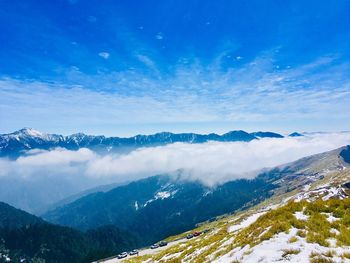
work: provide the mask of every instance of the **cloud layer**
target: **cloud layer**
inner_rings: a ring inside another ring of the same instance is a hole
[[[247,142],[210,142],[202,144],[190,144],[178,143],[160,147],[141,148],[126,154],[111,154],[102,156],[88,149],[83,148],[77,151],[72,151],[60,148],[49,151],[34,150],[16,160],[0,158],[0,200],[30,212],[39,214],[52,206],[52,204],[88,189],[106,184],[117,183],[124,183],[158,174],[182,172],[182,179],[199,181],[206,185],[210,186],[241,178],[253,178],[261,168],[276,166],[309,155],[334,149],[350,143],[350,132],[333,134],[315,134],[303,137],[276,139],[269,138]]]
[[[271,138],[266,138],[249,142],[210,142],[202,144],[194,144],[176,143],[165,146],[142,148],[133,151],[127,154],[112,154],[101,156],[87,149],[81,149],[77,151],[71,151],[64,149],[59,149],[35,152],[27,156],[23,156],[14,161],[4,159],[0,160],[0,176],[15,176],[19,178],[58,176],[74,178],[74,181],[91,181],[97,184],[112,182],[125,182],[158,174],[171,173],[181,170],[185,179],[192,180],[198,180],[205,184],[210,186],[231,180],[243,178],[253,178],[258,170],[267,167],[271,167],[290,162],[302,157],[334,149],[345,145],[350,144],[350,133],[333,133],[331,134],[315,134],[302,137],[289,137],[281,139]]]
[[[181,169],[184,178],[191,180],[198,180],[207,185],[211,186],[232,180],[244,178],[253,178],[260,169],[267,167],[273,167],[285,163],[293,161],[306,156],[330,150],[350,143],[350,133],[344,133],[342,134],[320,134],[307,137],[284,138],[284,139],[267,138],[259,140],[254,140],[250,142],[210,142],[203,144],[190,144],[178,143],[160,147],[138,149],[126,155],[118,156],[112,156],[110,155],[98,158],[88,163],[87,172],[88,176],[110,176],[135,178],[164,173],[171,173]]]

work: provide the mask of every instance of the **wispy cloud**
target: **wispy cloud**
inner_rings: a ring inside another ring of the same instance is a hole
[[[107,52],[100,52],[98,55],[103,58],[106,59],[108,59],[110,56],[111,55]]]
[[[157,67],[155,62],[149,57],[147,55],[137,54],[136,56],[139,61],[143,63],[146,67],[150,69],[159,77],[159,71]]]
[[[237,128],[259,129],[277,127],[287,127],[293,129],[309,130],[313,129],[330,130],[347,129],[350,118],[347,113],[350,102],[350,79],[348,75],[350,64],[338,61],[336,56],[326,56],[295,68],[287,67],[276,69],[276,63],[270,55],[264,55],[239,67],[223,69],[217,61],[211,65],[205,66],[198,61],[188,64],[178,64],[171,74],[147,74],[133,70],[92,75],[86,75],[75,69],[70,70],[65,76],[64,84],[6,78],[0,80],[1,111],[0,116],[4,123],[4,128],[8,130],[26,125],[42,128],[42,123],[46,122],[48,127],[59,127],[65,124],[75,123],[81,129],[89,131],[89,127],[102,125],[104,129],[100,131],[110,133],[110,130],[130,124],[141,127],[138,132],[142,132],[142,125],[157,123],[161,125],[185,123],[191,124],[200,123],[230,123]],[[137,58],[155,73],[158,69],[151,57],[139,54]],[[61,125],[54,125],[55,121]]]
[[[156,34],[155,38],[158,40],[162,40],[163,38],[163,36],[161,32],[160,32]]]

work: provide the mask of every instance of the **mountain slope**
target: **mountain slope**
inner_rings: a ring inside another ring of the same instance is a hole
[[[258,138],[284,138],[284,136],[280,134],[271,132],[263,132],[259,131],[261,132],[257,132],[249,133],[252,135]]]
[[[67,197],[49,206],[45,211],[49,211],[73,202],[87,195],[99,192],[107,192],[121,185],[123,185],[126,183],[112,183],[114,184],[101,185],[96,187],[90,188],[89,189]]]
[[[0,203],[0,262],[5,257],[10,259],[14,262],[19,262],[25,259],[41,259],[47,262],[86,262],[101,257],[108,256],[126,249],[130,249],[138,245],[138,239],[130,233],[122,230],[115,226],[105,226],[102,228],[93,229],[85,233],[71,228],[50,224],[37,217],[3,203]]]
[[[285,166],[284,168],[298,167],[294,180],[289,173],[288,183],[295,181],[296,188],[288,192],[276,191],[274,196],[262,203],[245,211],[226,216],[215,222],[203,224],[199,228],[167,239],[169,243],[167,247],[154,250],[140,250],[140,256],[123,260],[127,262],[260,262],[266,263],[275,262],[350,262],[350,170],[349,165],[342,156],[347,155],[350,151],[349,147],[344,147],[338,150],[304,159],[305,164],[302,168],[302,160]],[[301,171],[305,172],[306,177],[314,176],[313,181],[306,184],[300,184]],[[206,230],[210,231],[192,239],[185,238],[188,233]],[[307,171],[308,166],[312,172]],[[107,263],[113,261],[101,261]]]
[[[39,218],[21,210],[15,208],[5,203],[1,202],[0,203],[0,228],[14,229],[24,227],[28,225],[43,223],[43,222],[44,221]]]
[[[181,142],[190,143],[202,143],[212,141],[232,142],[237,141],[250,141],[258,138],[252,133],[250,134],[244,131],[233,131],[220,135],[212,133],[206,135],[191,133],[184,133],[176,134],[168,132],[163,132],[150,135],[139,135],[127,138],[114,137],[96,136],[87,135],[80,133],[67,136],[52,134],[45,134],[30,128],[25,128],[13,133],[0,135],[0,156],[17,157],[24,151],[34,149],[40,149],[47,150],[52,148],[59,147],[74,150],[84,147],[100,152],[107,152],[131,148],[164,145],[171,143]],[[272,137],[283,138],[279,134],[267,132],[259,132],[259,137]]]
[[[288,135],[290,137],[299,137],[303,136],[303,135],[297,132],[294,132]]]
[[[189,182],[167,176],[155,176],[115,188],[107,193],[98,193],[86,196],[72,203],[56,209],[45,214],[44,218],[51,222],[83,229],[87,229],[109,224],[114,224],[137,233],[146,244],[193,227],[197,223],[228,212],[259,202],[269,196],[269,192],[274,186],[261,178],[250,180],[238,180],[213,188],[208,188],[197,182]]]

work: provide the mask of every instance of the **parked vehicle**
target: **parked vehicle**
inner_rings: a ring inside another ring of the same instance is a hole
[[[128,256],[127,252],[123,252],[121,253],[116,257],[119,259],[120,259],[124,258]]]
[[[160,247],[167,246],[168,243],[164,241],[161,241],[159,244]]]
[[[132,255],[138,255],[139,253],[139,251],[135,249],[129,252],[130,257]]]
[[[193,233],[193,236],[196,237],[200,235],[201,235],[202,232],[197,231]]]
[[[159,245],[158,244],[154,244],[149,248],[154,249],[155,249],[159,247]]]
[[[209,232],[209,229],[206,229],[202,232],[205,233]]]
[[[188,239],[194,238],[193,237],[193,235],[191,234],[189,234],[185,237]]]

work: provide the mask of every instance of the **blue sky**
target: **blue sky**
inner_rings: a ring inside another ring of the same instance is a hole
[[[125,136],[141,133],[151,133],[159,131],[218,133],[236,129],[255,130],[272,130],[280,132],[301,131],[330,131],[349,130],[350,88],[350,1],[269,1],[204,1],[161,0],[139,1],[93,1],[71,0],[43,1],[19,1],[2,0],[0,7],[0,134],[24,127],[32,127],[43,131],[67,134],[82,131],[87,133]]]

